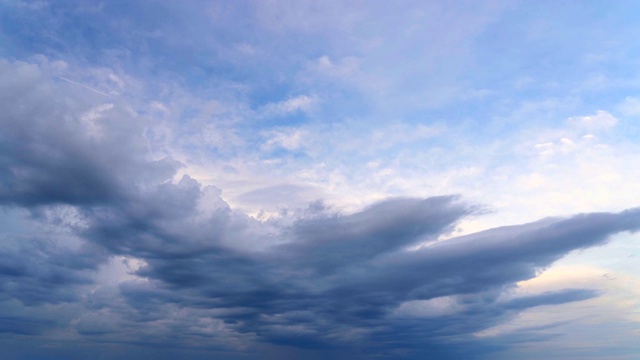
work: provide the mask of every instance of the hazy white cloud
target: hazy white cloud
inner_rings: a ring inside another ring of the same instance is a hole
[[[262,116],[268,117],[289,115],[298,112],[309,112],[318,102],[318,98],[314,96],[300,95],[280,102],[268,104],[261,110]]]
[[[299,129],[288,129],[284,130],[277,130],[270,132],[267,136],[268,140],[263,144],[263,149],[268,150],[278,147],[288,150],[295,150],[299,149],[304,146],[305,142],[305,138],[308,134],[304,131]]]
[[[618,109],[625,115],[630,116],[635,116],[640,115],[640,99],[634,97],[628,96],[618,105]]]
[[[330,56],[325,55],[318,58],[317,63],[317,68],[319,72],[325,75],[342,79],[348,79],[356,75],[359,70],[360,64],[362,60],[355,57],[347,57],[343,58],[337,63],[331,60]]]
[[[601,130],[608,129],[614,127],[618,123],[618,119],[608,112],[602,110],[598,110],[595,114],[591,115],[574,117],[571,117],[567,120],[570,124],[584,128],[588,130]]]

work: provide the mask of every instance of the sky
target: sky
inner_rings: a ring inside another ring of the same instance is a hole
[[[640,353],[640,167],[640,3],[636,1],[319,1],[297,0],[182,1],[124,0],[96,1],[0,0],[0,346],[3,359],[177,359],[636,359]]]

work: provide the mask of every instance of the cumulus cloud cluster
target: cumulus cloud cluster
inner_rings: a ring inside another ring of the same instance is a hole
[[[5,215],[16,220],[15,226],[0,233],[0,331],[10,339],[27,338],[37,342],[74,340],[86,346],[103,343],[200,348],[251,353],[258,346],[283,346],[312,349],[348,349],[351,356],[385,355],[404,356],[422,352],[454,356],[447,344],[473,341],[472,334],[500,323],[523,310],[540,305],[565,303],[596,297],[599,293],[590,289],[572,289],[505,300],[500,296],[571,251],[604,243],[611,234],[640,229],[640,208],[616,213],[593,213],[564,218],[548,218],[532,223],[496,228],[463,236],[453,236],[458,221],[480,214],[482,209],[455,196],[386,199],[351,214],[335,212],[320,203],[262,222],[228,206],[217,187],[202,185],[190,177],[174,178],[182,164],[170,158],[154,158],[149,152],[145,128],[153,125],[127,105],[55,79],[35,64],[0,62],[0,105],[4,112],[0,120],[0,205]]]

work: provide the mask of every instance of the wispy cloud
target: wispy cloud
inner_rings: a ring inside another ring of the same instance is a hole
[[[69,79],[61,76],[58,76],[58,78],[65,81],[91,91],[98,94],[108,97],[110,97],[110,95],[100,91],[91,87],[75,81]]]
[[[290,115],[299,112],[307,112],[313,109],[313,108],[318,102],[318,98],[313,96],[300,95],[280,102],[267,104],[261,112],[263,117],[270,117]]]

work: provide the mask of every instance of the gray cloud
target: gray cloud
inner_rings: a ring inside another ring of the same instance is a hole
[[[180,165],[169,158],[158,160],[149,155],[142,120],[120,103],[100,108],[101,100],[54,81],[35,65],[1,62],[0,106],[8,111],[0,120],[0,204],[6,209],[23,209],[28,224],[2,233],[4,247],[0,248],[0,331],[29,337],[35,342],[51,341],[61,334],[77,342],[77,350],[109,342],[128,347],[231,351],[237,356],[267,347],[275,354],[294,348],[317,354],[327,351],[364,359],[375,354],[396,358],[429,355],[441,358],[474,358],[453,349],[464,341],[466,351],[483,347],[469,335],[500,323],[527,308],[585,300],[599,295],[591,289],[572,289],[500,302],[500,295],[573,250],[604,244],[610,235],[640,228],[640,208],[614,213],[593,213],[498,228],[436,242],[442,236],[450,234],[460,220],[477,215],[479,208],[452,196],[386,199],[352,214],[332,213],[316,205],[317,211],[293,212],[285,219],[260,222],[228,206],[214,187],[205,187],[187,175],[177,182],[170,181]],[[408,301],[439,299],[447,296],[460,305],[459,310],[427,318],[394,315],[394,311]],[[140,268],[130,268],[130,279],[99,280],[97,275],[115,256],[140,262]],[[430,244],[417,250],[409,249],[426,241]]]
[[[58,84],[46,79],[47,75],[37,65],[22,63],[9,63],[3,60],[0,64],[0,75],[4,80],[0,85],[0,100],[5,111],[0,119],[1,142],[0,149],[0,203],[29,206],[61,203],[75,205],[103,204],[116,201],[149,181],[165,181],[171,177],[179,165],[169,159],[148,162],[147,140],[142,136],[145,120],[132,114],[126,107],[107,103],[80,88]],[[63,94],[57,94],[63,88]]]

